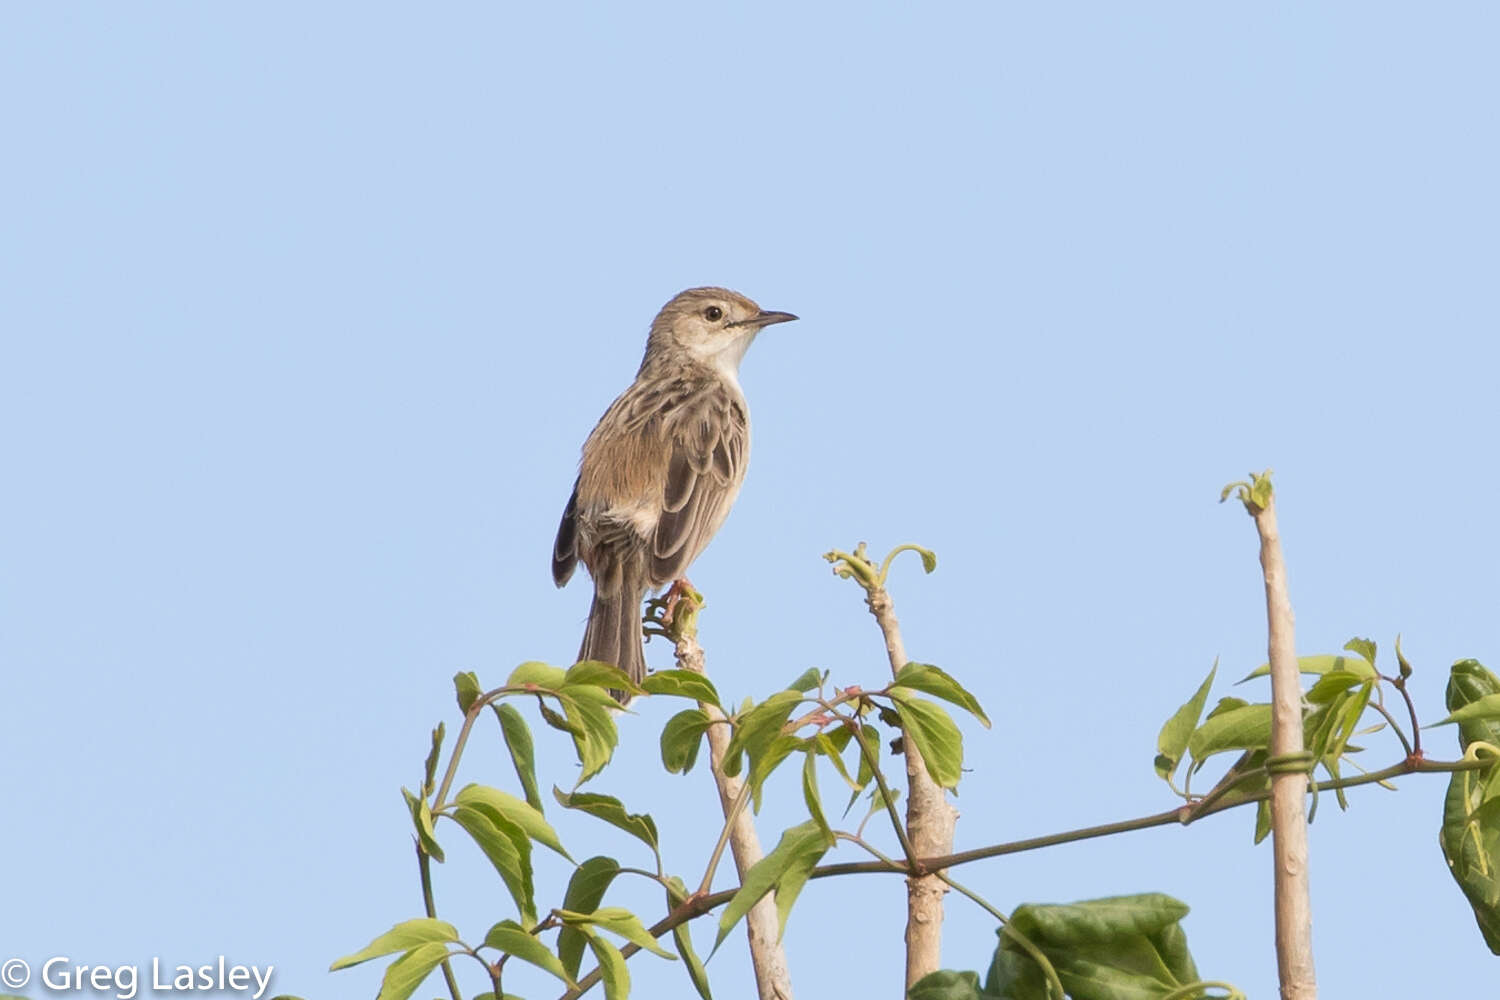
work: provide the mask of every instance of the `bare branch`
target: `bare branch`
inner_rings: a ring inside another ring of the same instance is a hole
[[[717,786],[722,808],[729,825],[729,843],[741,884],[750,868],[764,856],[750,812],[742,807],[748,791],[742,779],[724,775],[723,764],[731,734],[729,725],[714,724],[707,727],[711,769]],[[792,1000],[792,987],[784,950],[779,939],[779,924],[773,895],[767,893],[746,914],[746,926],[759,1000]],[[696,638],[696,629],[690,625],[675,636],[677,665],[681,668],[705,674],[705,655]],[[724,722],[723,713],[715,706],[701,702],[699,707],[716,723]]]
[[[1276,518],[1274,494],[1267,473],[1251,479],[1250,489],[1241,491],[1241,498],[1257,525],[1267,605],[1269,658],[1272,689],[1272,727],[1268,768],[1271,773],[1270,811],[1273,842],[1275,905],[1275,939],[1282,1000],[1315,1000],[1317,991],[1312,948],[1306,803],[1311,757],[1305,749],[1302,721],[1302,693],[1294,639],[1294,620]]]

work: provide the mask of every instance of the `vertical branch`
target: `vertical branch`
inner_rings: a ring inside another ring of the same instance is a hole
[[[1257,527],[1267,603],[1269,660],[1272,686],[1272,726],[1270,747],[1271,795],[1270,802],[1274,865],[1275,937],[1281,996],[1284,1000],[1315,1000],[1317,992],[1312,949],[1307,828],[1305,805],[1310,761],[1305,749],[1302,722],[1301,688],[1294,639],[1294,623],[1278,529],[1269,471],[1242,487],[1239,494]]]
[[[749,809],[734,809],[745,785],[741,778],[726,776],[722,768],[731,733],[723,714],[716,706],[700,703],[699,707],[715,722],[707,728],[711,767],[726,820],[734,816],[730,826],[729,843],[741,884],[750,868],[764,856]],[[793,1000],[789,969],[780,940],[778,919],[773,895],[767,894],[752,907],[745,920],[759,1000]],[[701,674],[706,673],[704,651],[696,640],[695,615],[679,605],[675,633],[677,665]],[[683,604],[694,598],[689,595],[683,598]]]
[[[416,846],[424,905],[428,918],[436,918],[429,857],[419,842]],[[445,958],[441,964],[443,975],[453,1000],[461,1000],[461,995],[449,959]]]
[[[903,738],[908,782],[907,831],[915,856],[919,858],[939,857],[952,853],[957,811],[946,799],[942,789],[933,781],[915,744],[910,738]],[[908,988],[924,976],[940,969],[943,901],[949,885],[937,874],[922,874],[908,877],[908,920],[905,937],[906,949],[906,984]],[[876,582],[867,588],[867,603],[881,630],[893,675],[908,662],[892,600],[882,585]]]

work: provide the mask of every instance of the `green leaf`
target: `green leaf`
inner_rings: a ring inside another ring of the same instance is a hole
[[[693,767],[706,731],[713,722],[703,710],[695,708],[679,712],[666,722],[660,738],[661,755],[664,766],[669,773],[687,773]]]
[[[978,974],[971,971],[940,970],[924,976],[909,988],[906,994],[907,1000],[1004,1000],[998,996],[980,991]]]
[[[556,693],[566,682],[566,672],[560,668],[536,661],[523,663],[513,670],[506,683],[507,687],[518,687]]]
[[[881,750],[881,734],[873,724],[866,723],[860,726],[857,736],[863,747],[858,759],[856,786],[844,810],[846,816],[861,792],[875,776],[871,761],[878,762]]]
[[[1271,833],[1271,815],[1269,801],[1263,799],[1257,803],[1257,811],[1253,839],[1253,844],[1259,844]]]
[[[833,840],[833,834],[825,816],[822,807],[816,779],[816,753],[810,751],[804,754],[804,764],[802,776],[802,787],[805,801],[813,820],[831,844]]]
[[[649,845],[655,852],[659,843],[658,829],[649,814],[629,814],[619,799],[606,795],[580,792],[565,793],[554,786],[553,795],[564,808],[579,810],[611,824]]]
[[[1494,954],[1500,955],[1500,800],[1493,796],[1500,767],[1493,763],[1481,771],[1453,772],[1445,798],[1440,843],[1448,868],[1471,906],[1485,943]],[[1500,722],[1488,717],[1458,718],[1475,707],[1493,702],[1500,694],[1500,680],[1473,659],[1456,662],[1451,669],[1446,694],[1450,720],[1459,722],[1460,741],[1465,752],[1474,741],[1495,744],[1500,733]]]
[[[1156,759],[1156,770],[1159,776],[1165,780],[1175,771],[1187,747],[1189,739],[1201,716],[1208,693],[1216,676],[1217,658],[1209,673],[1191,698],[1176,710],[1161,728],[1158,738],[1158,755]]]
[[[1217,753],[1233,750],[1264,748],[1268,743],[1270,732],[1271,708],[1270,704],[1248,704],[1213,715],[1194,731],[1189,740],[1188,751],[1195,760],[1202,761]]]
[[[561,714],[547,706],[538,695],[538,707],[544,721],[552,728],[569,734],[577,738],[583,735],[583,729],[570,721]]]
[[[689,670],[672,669],[657,671],[646,677],[641,686],[648,694],[688,698],[722,708],[716,688],[706,676]]]
[[[822,732],[815,733],[808,741],[807,745],[828,759],[842,778],[856,794],[861,790],[849,773],[841,755],[843,748],[849,742],[851,730],[841,727],[832,733]],[[840,743],[844,746],[836,745]]]
[[[777,846],[746,873],[740,888],[726,906],[720,920],[714,951],[719,947],[732,929],[767,892],[776,889],[780,929],[784,930],[787,913],[811,870],[831,845],[815,822],[809,820],[784,832]]]
[[[822,683],[824,672],[814,668],[808,668],[787,686],[787,690],[805,693],[816,688]]]
[[[962,738],[958,728],[946,711],[937,704],[903,695],[898,688],[892,688],[891,697],[898,705],[905,735],[910,738],[921,755],[927,771],[935,783],[944,788],[955,789],[960,778],[962,766]]]
[[[1220,698],[1214,708],[1210,710],[1205,720],[1213,718],[1218,715],[1251,704],[1247,700],[1232,696]]]
[[[793,690],[785,690],[776,693],[739,716],[725,754],[725,773],[733,777],[739,773],[738,754],[748,751],[752,756],[756,754],[780,734],[792,711],[802,700],[801,692]]]
[[[1023,905],[1016,909],[1007,928],[1003,927],[986,986],[987,993],[1010,1000],[1042,1000],[1048,995],[1042,971],[1031,951],[1041,952],[1073,1000],[1158,1000],[1169,995],[1196,996],[1199,992],[1186,988],[1200,981],[1178,924],[1188,907],[1162,894],[1144,894],[1063,905]]]
[[[618,740],[618,732],[612,715],[620,707],[605,689],[583,685],[571,685],[559,692],[557,696],[573,729],[574,742],[582,768],[578,783],[581,784],[598,773],[609,763]]]
[[[595,856],[582,863],[571,877],[563,902],[563,909],[575,912],[590,912],[597,909],[606,891],[619,872],[619,864],[611,857]],[[562,965],[570,977],[577,977],[587,936],[574,926],[565,924],[560,930],[557,943],[557,951]]]
[[[540,813],[544,811],[535,773],[535,760],[533,739],[528,725],[522,715],[514,706],[507,703],[492,705],[502,729],[502,734],[527,803]]]
[[[471,783],[461,790],[455,798],[457,803],[492,811],[521,828],[527,836],[571,861],[572,859],[562,845],[554,829],[546,820],[540,811],[526,802],[498,789]]]
[[[783,936],[792,907],[809,878],[812,871],[835,842],[831,834],[825,834],[820,841],[814,841],[810,837],[799,842],[798,849],[792,852],[790,860],[777,882],[775,896],[778,920],[778,943]]]
[[[865,816],[865,822],[876,813],[887,809],[887,799],[881,788],[877,785],[871,789],[868,797],[870,804]],[[889,805],[894,807],[901,797],[901,788],[890,788],[889,793]]]
[[[569,686],[591,686],[605,691],[612,690],[625,691],[632,695],[644,693],[642,687],[631,679],[629,675],[616,666],[599,661],[580,661],[565,672],[565,684]]]
[[[761,795],[765,779],[793,752],[803,747],[804,741],[790,734],[781,733],[774,736],[769,743],[759,747],[751,753],[751,765],[747,780],[752,790],[754,811],[758,814],[761,804]]]
[[[1371,662],[1359,657],[1348,657],[1337,655],[1324,654],[1297,658],[1299,673],[1320,675],[1335,670],[1347,671],[1357,674],[1362,680],[1376,677],[1376,672]],[[1269,674],[1269,664],[1263,664],[1236,683],[1244,683],[1252,679]]]
[[[1338,695],[1362,683],[1368,683],[1370,679],[1349,671],[1339,670],[1331,670],[1323,675],[1309,690],[1306,695],[1307,700],[1313,704],[1320,704],[1330,702]]]
[[[413,820],[419,844],[424,853],[440,863],[444,861],[444,852],[435,837],[432,815],[426,799],[419,799],[403,787],[401,791]]]
[[[1468,703],[1453,711],[1443,719],[1424,728],[1428,728],[1455,723],[1496,722],[1500,720],[1500,693],[1483,696],[1477,700]]]
[[[1412,666],[1404,655],[1401,646],[1401,636],[1398,634],[1395,641],[1395,651],[1398,662],[1399,670],[1399,674],[1402,679],[1409,678],[1413,671]]]
[[[457,672],[453,678],[458,706],[463,714],[467,714],[471,706],[483,693],[482,688],[475,673],[471,671]]]
[[[516,904],[524,926],[529,928],[536,924],[535,892],[530,840],[522,828],[496,811],[476,804],[459,803],[451,815],[477,844],[499,874]]]
[[[1150,934],[1179,921],[1190,911],[1187,905],[1165,894],[1146,893],[1096,899],[1070,904],[1024,904],[1014,912],[1013,921],[1025,924],[1025,933],[1051,944],[1092,944],[1131,934]]]
[[[1336,735],[1328,753],[1337,758],[1350,749],[1349,741],[1355,733],[1360,719],[1372,695],[1375,684],[1373,680],[1362,682],[1357,691],[1352,692],[1337,718]]]
[[[519,925],[511,921],[502,921],[493,926],[486,935],[484,944],[547,971],[572,988],[576,986],[573,976],[565,970],[561,961],[541,941],[529,934]]]
[[[672,932],[676,949],[684,963],[685,969],[696,991],[703,1000],[713,1000],[706,971],[693,946],[688,921],[674,927]],[[676,876],[669,876],[666,881],[667,897],[669,910],[674,909],[687,898],[687,890],[681,879]]]
[[[625,959],[617,948],[607,940],[591,932],[588,936],[588,945],[599,963],[604,987],[606,1000],[627,1000],[630,990],[630,978]]]
[[[1184,983],[1192,983],[1200,981],[1200,975],[1188,949],[1186,936],[1179,922],[1173,922],[1147,935],[1171,974],[1178,981]]]
[[[1476,660],[1466,659],[1453,663],[1446,691],[1446,706],[1450,711],[1456,711],[1487,696],[1500,693],[1500,680]],[[1475,720],[1459,724],[1460,747],[1465,750],[1473,742],[1482,741],[1500,745],[1500,723],[1488,720]]]
[[[1354,653],[1372,665],[1376,662],[1377,646],[1375,642],[1366,638],[1354,637],[1349,640],[1342,648],[1347,651]]]
[[[416,947],[395,960],[386,970],[377,1000],[407,1000],[428,976],[436,966],[449,956],[447,945],[440,943],[428,943]]]
[[[948,674],[936,666],[909,661],[898,673],[895,679],[895,685],[920,691],[958,705],[973,715],[988,729],[992,724],[973,695]]]
[[[564,910],[558,911],[558,915],[565,923],[575,926],[586,924],[611,932],[652,953],[669,960],[676,960],[677,956],[661,947],[636,915],[623,907],[604,907],[588,913],[581,913]]]
[[[1487,783],[1484,772],[1462,771],[1451,774],[1444,804],[1440,845],[1451,873],[1470,905],[1484,941],[1493,954],[1500,955],[1500,811],[1495,800],[1483,801]]]
[[[436,770],[445,733],[444,724],[440,722],[436,728],[432,731],[430,751],[424,764],[424,779],[422,787],[422,796],[424,800],[434,789]]]
[[[407,951],[424,944],[458,942],[459,938],[457,930],[447,922],[431,918],[418,918],[397,923],[392,929],[376,937],[364,948],[357,952],[339,959],[330,966],[330,972],[353,966],[372,959],[400,951]]]
[[[938,563],[935,552],[919,546],[913,545],[909,549],[918,553],[920,557],[925,574],[931,574],[936,570]]]

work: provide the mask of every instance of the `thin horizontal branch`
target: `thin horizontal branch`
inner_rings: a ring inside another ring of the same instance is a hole
[[[1200,811],[1192,803],[1154,814],[1050,835],[1021,840],[920,860],[923,871],[938,870],[977,861],[1115,834],[1175,824],[1187,825],[1211,815],[1261,801],[1269,797],[1269,790],[1216,802]],[[1322,792],[1381,782],[1412,773],[1444,773],[1481,769],[1495,762],[1491,759],[1440,761],[1409,758],[1381,770],[1318,784]],[[738,891],[737,887],[710,894],[691,897],[649,928],[649,934],[657,937],[730,901]],[[885,862],[876,860],[825,865],[814,868],[808,878],[815,879],[852,874],[871,873],[910,874],[907,863],[895,860]],[[598,969],[578,981],[580,989],[563,994],[565,998],[576,998],[599,980]],[[626,944],[620,951],[627,958],[640,950],[638,945]]]

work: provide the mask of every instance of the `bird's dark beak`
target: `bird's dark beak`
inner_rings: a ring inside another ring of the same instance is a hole
[[[797,320],[799,316],[786,312],[761,310],[757,316],[734,325],[750,325],[760,328],[774,324]]]

